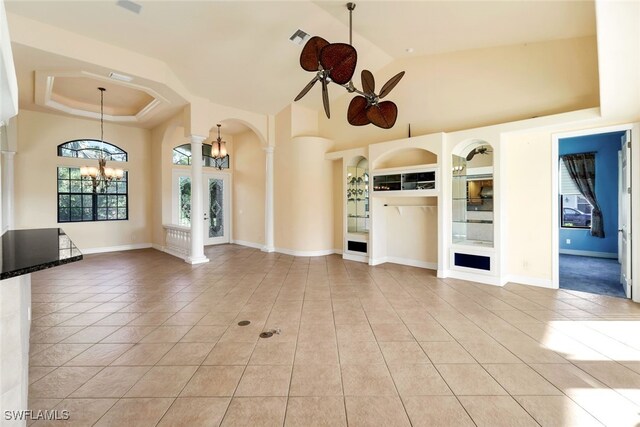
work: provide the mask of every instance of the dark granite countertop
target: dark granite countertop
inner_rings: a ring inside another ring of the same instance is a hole
[[[83,255],[61,228],[47,228],[41,229],[7,230],[2,236],[0,275],[0,280],[6,279],[61,265],[81,260]]]

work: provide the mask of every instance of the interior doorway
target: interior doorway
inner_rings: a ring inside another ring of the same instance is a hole
[[[558,183],[556,193],[558,204],[556,226],[558,230],[558,288],[625,298],[631,298],[630,233],[630,148],[631,130],[617,130],[613,131],[558,138]]]

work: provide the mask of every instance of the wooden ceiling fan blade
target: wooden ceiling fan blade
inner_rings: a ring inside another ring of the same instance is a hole
[[[302,50],[300,58],[300,64],[303,69],[307,71],[313,72],[318,71],[318,67],[320,55],[320,51],[326,46],[330,43],[323,38],[315,36],[309,39]]]
[[[328,70],[332,81],[342,85],[348,83],[351,79],[355,71],[357,60],[357,52],[351,45],[342,43],[335,43],[324,46],[320,52],[320,63],[324,70]]]
[[[375,80],[373,74],[368,70],[363,70],[361,73],[361,78],[363,90],[363,92],[373,94],[375,90]]]
[[[375,125],[381,128],[386,129],[393,127],[396,121],[398,110],[396,104],[390,101],[385,101],[372,106],[367,109],[367,118]]]
[[[299,100],[304,97],[315,84],[319,79],[317,75],[302,89],[302,90],[297,96],[294,100],[294,102]]]
[[[473,149],[466,157],[467,162],[468,161],[471,161],[477,153],[477,149]]]
[[[379,97],[381,99],[388,95],[391,91],[399,82],[401,80],[405,73],[405,71],[402,71],[391,78],[382,88]]]
[[[358,95],[352,99],[349,105],[347,114],[347,118],[349,123],[354,126],[362,126],[372,123],[367,116],[366,108],[368,104],[366,98]]]
[[[327,81],[324,79],[322,79],[322,92],[323,104],[325,112],[327,116],[327,118],[330,118],[330,109],[328,91],[327,85],[328,85]]]

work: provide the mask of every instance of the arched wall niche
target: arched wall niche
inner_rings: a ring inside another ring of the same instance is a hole
[[[493,154],[494,148],[492,144],[484,140],[478,139],[468,139],[460,142],[453,148],[452,153],[455,156],[461,157],[466,159],[472,151],[477,150],[475,155],[470,160],[466,160],[466,166],[471,168],[484,167],[489,167],[493,166],[494,160],[494,156]]]
[[[438,160],[438,155],[426,149],[415,147],[407,147],[398,149],[385,153],[377,158],[374,163],[374,169],[379,169],[401,167],[409,167],[430,164],[436,164]]]

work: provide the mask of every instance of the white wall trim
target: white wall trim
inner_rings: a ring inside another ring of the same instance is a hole
[[[437,270],[438,266],[437,261],[436,263],[432,262],[428,262],[424,261],[405,258],[386,256],[386,262],[403,265],[422,268],[433,270]]]
[[[311,257],[331,255],[335,253],[334,249],[321,250],[313,251],[300,251],[283,248],[275,248],[275,252],[293,256],[307,257]]]
[[[373,266],[378,265],[385,263],[390,263],[421,268],[433,270],[438,270],[438,263],[428,262],[420,260],[408,259],[409,258],[391,257],[388,256],[370,260],[369,264]]]
[[[614,259],[618,259],[618,253],[601,252],[578,250],[560,249],[559,252],[561,254],[573,255],[591,257],[603,258]]]
[[[480,274],[476,274],[450,269],[447,273],[447,278],[451,278],[485,284],[497,286],[503,286],[504,284],[499,277],[495,276],[485,276]]]
[[[520,276],[510,275],[512,276],[507,276],[507,283],[514,283],[552,289],[556,289],[555,288],[551,279],[536,278],[532,277]]]
[[[368,263],[369,260],[368,255],[359,255],[348,253],[342,253],[342,255],[343,259],[351,261],[359,262]]]
[[[637,126],[635,130],[633,124],[625,124],[620,125],[592,128],[569,132],[552,133],[551,158],[551,205],[552,233],[551,246],[552,266],[551,289],[559,289],[559,256],[560,252],[559,243],[559,228],[558,224],[559,212],[558,192],[559,186],[559,168],[557,167],[559,159],[559,140],[565,138],[584,136],[620,131],[633,130],[634,134],[637,133]],[[631,165],[632,171],[636,170],[637,164],[636,154],[634,154],[634,149],[637,150],[637,143],[632,142],[632,154]],[[635,189],[632,195],[632,203],[634,203]],[[638,135],[632,135],[633,140],[637,139]],[[635,265],[632,264],[632,272],[635,272]],[[633,230],[634,220],[632,216],[631,221]],[[634,212],[634,206],[631,207],[632,213]],[[634,188],[633,182],[631,187]]]
[[[134,244],[104,247],[81,249],[80,250],[84,255],[100,253],[116,252],[140,249],[143,249],[155,247],[152,243],[142,243],[138,244]]]
[[[265,246],[264,244],[240,240],[234,240],[230,242],[230,243],[238,245],[257,249],[264,250]]]

